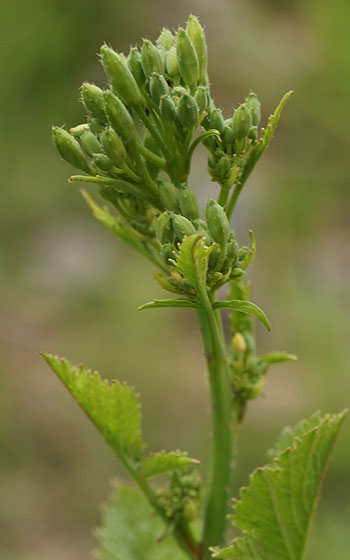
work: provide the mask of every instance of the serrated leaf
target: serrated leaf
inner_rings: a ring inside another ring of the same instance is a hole
[[[150,478],[176,469],[180,469],[189,465],[197,464],[201,463],[198,460],[188,457],[187,453],[178,451],[172,452],[164,452],[155,453],[144,457],[142,461],[141,470],[142,475],[146,478]]]
[[[260,360],[270,364],[282,363],[290,361],[295,361],[297,360],[297,356],[286,352],[271,352],[259,356]]]
[[[177,269],[186,279],[198,294],[206,287],[206,278],[208,266],[208,259],[213,247],[206,247],[202,236],[195,234],[184,238],[184,239],[180,246],[179,253],[176,264]]]
[[[174,299],[154,300],[144,304],[139,307],[138,310],[141,310],[155,308],[160,308],[179,307],[184,308],[199,309],[199,303],[185,298],[172,298]]]
[[[240,300],[224,300],[218,301],[213,304],[213,309],[220,308],[229,309],[252,316],[258,319],[265,325],[268,330],[271,330],[268,320],[265,314],[258,306],[251,302],[244,300]]]
[[[110,382],[101,379],[98,373],[85,368],[81,365],[75,366],[65,359],[46,354],[42,354],[44,358],[99,430],[106,440],[114,450],[121,460],[131,460],[135,462],[140,462],[143,447],[141,433],[141,417],[139,400],[133,389],[116,381]]]
[[[164,534],[165,524],[153,511],[144,496],[134,488],[126,486],[122,486],[116,489],[116,493],[112,502],[105,510],[103,514],[103,526],[97,530],[97,535],[102,547],[96,553],[96,559],[101,560],[184,560],[188,558],[181,552],[170,535],[159,543],[159,538]]]
[[[318,413],[306,421],[298,424],[288,440],[289,444],[283,451],[278,451],[271,464],[255,470],[250,479],[250,485],[241,490],[241,499],[234,505],[233,524],[243,531],[243,536],[233,541],[233,545],[213,554],[217,558],[235,558],[241,560],[302,560],[309,529],[332,448],[346,411],[336,415],[325,414],[322,418]]]

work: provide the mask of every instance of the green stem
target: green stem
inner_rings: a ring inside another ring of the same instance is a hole
[[[202,333],[209,374],[212,412],[213,433],[211,463],[206,500],[203,537],[204,545],[204,558],[208,560],[211,556],[208,547],[222,544],[225,533],[228,495],[231,479],[231,463],[233,452],[232,404],[229,371],[222,328],[221,319],[214,311],[208,294],[203,291],[200,298],[202,307],[197,313],[198,318]]]
[[[237,183],[233,191],[229,201],[226,207],[226,213],[229,221],[231,217],[234,209],[236,205],[238,199],[244,185],[244,183],[240,182],[238,183]]]

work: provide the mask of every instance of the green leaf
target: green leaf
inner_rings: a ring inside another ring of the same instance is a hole
[[[145,457],[142,462],[141,471],[142,475],[146,478],[150,478],[173,470],[182,468],[192,464],[200,464],[198,460],[188,457],[187,453],[178,451],[172,452],[167,452],[164,451],[152,454]]]
[[[273,364],[286,362],[291,361],[295,361],[297,360],[297,356],[286,352],[270,352],[259,356],[259,360],[260,360],[269,364]]]
[[[334,442],[344,418],[346,411],[336,415],[325,414],[322,418],[318,412],[307,420],[300,423],[285,437],[280,438],[271,464],[255,470],[251,476],[249,486],[241,490],[241,499],[234,505],[233,523],[243,531],[243,536],[234,540],[231,546],[214,552],[214,558],[235,558],[241,560],[302,560],[310,526]],[[288,445],[282,449],[282,445]]]
[[[229,309],[255,317],[261,321],[265,325],[268,330],[271,330],[268,320],[264,312],[256,305],[251,302],[244,300],[240,300],[226,300],[218,301],[213,304],[214,309],[220,308]]]
[[[96,533],[102,547],[95,553],[98,560],[184,560],[188,557],[181,552],[171,536],[160,540],[166,529],[165,523],[155,514],[144,496],[134,488],[126,486],[120,486],[116,491],[113,501],[105,510],[103,514],[103,525]]]
[[[144,304],[137,309],[140,310],[154,308],[160,308],[179,307],[184,308],[199,309],[199,303],[185,298],[172,298],[174,299],[154,300]]]
[[[107,441],[122,461],[129,460],[140,462],[143,447],[141,433],[141,418],[139,400],[133,389],[116,381],[109,382],[101,379],[99,374],[85,368],[81,365],[75,367],[65,359],[46,354],[42,354],[44,358],[96,426]]]
[[[208,266],[208,259],[213,247],[206,247],[202,235],[195,234],[184,238],[180,246],[179,253],[176,264],[177,269],[186,279],[198,294],[204,289],[206,289],[206,278]]]

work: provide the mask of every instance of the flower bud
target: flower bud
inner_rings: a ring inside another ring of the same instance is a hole
[[[196,51],[199,63],[199,81],[203,83],[207,83],[207,47],[206,40],[203,27],[201,25],[197,17],[193,15],[190,15],[187,22],[186,29],[188,35],[192,41],[193,44]]]
[[[225,245],[228,239],[229,235],[229,223],[225,212],[222,206],[213,199],[209,199],[207,205],[205,213],[206,219],[208,226],[209,231],[214,241],[221,245]]]
[[[170,30],[166,28],[163,28],[161,33],[157,40],[157,46],[162,47],[168,51],[169,51],[172,46],[174,42],[174,37]]]
[[[180,243],[185,236],[189,236],[196,233],[195,229],[190,221],[185,217],[180,215],[174,214],[172,220],[173,228],[177,239]]]
[[[192,86],[197,85],[199,78],[199,63],[197,54],[194,46],[188,34],[183,28],[179,28],[177,32],[176,51],[178,65],[183,82],[187,85]]]
[[[101,142],[105,153],[112,161],[117,166],[121,164],[125,159],[127,155],[124,145],[122,141],[116,132],[111,128],[104,130],[101,136]]]
[[[169,212],[166,211],[159,215],[156,221],[156,233],[157,237],[161,244],[168,243],[172,243],[173,239],[173,234],[172,221]]]
[[[86,158],[77,140],[68,132],[62,128],[57,127],[53,126],[52,131],[53,139],[58,150],[62,158],[73,166],[86,172],[89,173],[91,172],[90,167]]]
[[[101,146],[98,140],[94,134],[89,130],[83,132],[83,133],[80,137],[80,142],[82,147],[87,154],[91,156],[95,153],[100,153],[101,151]]]
[[[210,114],[210,128],[218,130],[221,134],[224,132],[225,124],[221,109],[217,108],[214,108]]]
[[[78,125],[74,127],[73,127],[69,130],[70,134],[74,136],[74,138],[79,138],[83,133],[85,131],[89,130],[89,124],[85,123],[84,124]]]
[[[165,264],[169,265],[169,259],[174,259],[175,255],[174,254],[174,248],[173,244],[167,243],[163,245],[161,249],[161,254],[162,258],[165,263]]]
[[[106,73],[111,82],[113,88],[124,103],[133,106],[138,105],[143,101],[136,81],[133,75],[129,69],[124,59],[118,54],[106,45],[101,46],[102,63]]]
[[[197,103],[200,112],[201,112],[205,111],[208,107],[209,103],[209,90],[208,88],[203,86],[199,86],[196,90],[194,97]]]
[[[169,87],[166,81],[163,76],[157,73],[153,72],[150,81],[150,94],[153,100],[159,107],[160,97],[169,93]]]
[[[143,139],[143,143],[146,148],[157,155],[161,156],[161,152],[158,145],[148,130],[147,128],[146,130]],[[148,161],[144,161],[148,171],[153,179],[155,179],[158,175],[161,169],[157,166]]]
[[[258,140],[258,127],[256,126],[252,126],[250,129],[248,136],[248,138],[255,142]]]
[[[232,162],[232,158],[231,158],[227,155],[223,155],[220,159],[217,165],[217,169],[219,173],[221,178],[224,180],[228,179],[230,175]]]
[[[250,92],[247,97],[245,101],[245,103],[250,112],[252,119],[252,125],[254,126],[258,126],[261,118],[261,105],[255,93],[251,92]]]
[[[203,236],[208,246],[210,245],[212,240],[211,239],[207,224],[204,220],[198,219],[196,219],[192,221],[197,233]]]
[[[164,67],[163,60],[159,50],[155,45],[148,40],[144,40],[143,45],[141,51],[141,61],[144,72],[146,76],[150,76],[153,72],[163,73]]]
[[[160,201],[164,208],[164,209],[175,212],[178,208],[178,190],[173,184],[168,181],[158,181],[158,192]]]
[[[187,93],[180,97],[180,99],[177,108],[178,115],[180,122],[185,129],[193,128],[198,125],[199,117],[199,113],[197,104],[194,98]]]
[[[174,103],[170,95],[163,95],[160,99],[160,105],[159,103],[160,112],[161,116],[168,122],[172,122],[176,119],[177,115],[176,108]]]
[[[104,107],[104,102],[103,91],[97,86],[93,84],[87,83],[83,83],[81,90],[81,98],[84,106],[88,114],[93,117],[104,123],[106,122],[106,117]]]
[[[232,345],[237,354],[241,354],[245,352],[247,348],[247,345],[245,339],[241,333],[237,332],[236,332],[232,339]]]
[[[235,137],[234,139],[234,134],[232,126],[232,119],[227,119],[227,121],[225,121],[225,124],[224,129],[222,135],[223,142],[225,146],[232,146],[234,143]]]
[[[176,47],[174,46],[173,45],[167,53],[166,58],[166,67],[168,75],[173,78],[180,75],[180,72],[177,61]]]
[[[250,128],[252,124],[252,119],[251,114],[249,110],[245,104],[241,104],[234,112],[233,117],[233,130],[236,138],[241,139],[245,138],[248,136]]]
[[[238,267],[234,267],[230,275],[231,280],[232,279],[236,279],[240,277],[244,274],[244,271]]]
[[[186,186],[179,189],[179,205],[182,215],[190,220],[194,220],[200,218],[200,211],[197,198],[193,190]]]
[[[133,119],[121,100],[110,91],[106,91],[104,95],[105,101],[105,108],[109,121],[113,128],[126,143],[132,143],[136,138],[136,131]]]
[[[103,172],[105,172],[109,173],[113,169],[114,165],[110,158],[106,155],[101,153],[97,153],[93,155],[93,161],[96,167]]]
[[[141,56],[136,47],[130,49],[128,57],[128,66],[130,70],[133,75],[138,86],[142,86],[146,81],[146,77],[142,65],[141,60]]]
[[[94,118],[88,118],[88,124],[91,131],[97,136],[98,136],[103,132],[104,128],[104,127],[98,119]]]

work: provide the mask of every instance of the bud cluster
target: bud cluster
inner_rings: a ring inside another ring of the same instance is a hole
[[[158,489],[157,496],[160,504],[164,511],[169,523],[178,522],[182,517],[189,521],[191,521],[197,517],[201,491],[200,480],[198,469],[192,466],[189,466],[180,470],[176,470],[171,473],[168,487]]]

